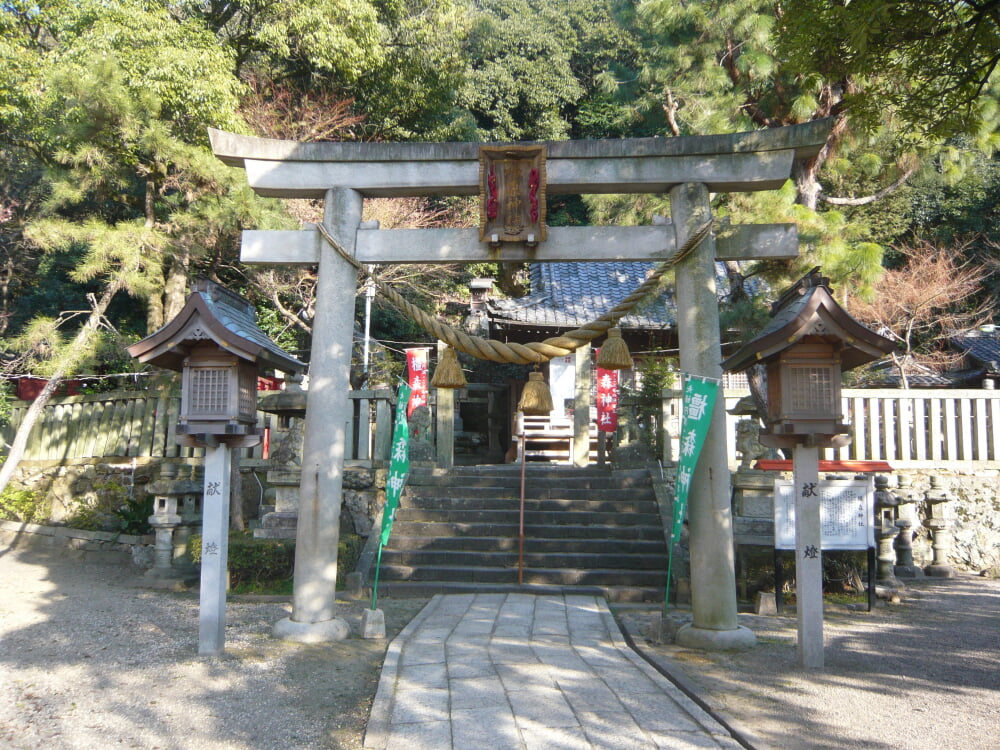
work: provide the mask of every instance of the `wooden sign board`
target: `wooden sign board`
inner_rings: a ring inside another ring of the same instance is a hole
[[[546,170],[546,148],[542,145],[521,145],[523,146],[481,147],[479,154],[480,176],[480,241],[496,244],[507,242],[523,242],[534,244],[546,240],[545,210]]]
[[[874,547],[874,485],[872,480],[826,480],[819,482],[815,490],[820,498],[821,537],[823,550],[864,550]],[[795,529],[795,495],[793,482],[785,480],[776,480],[774,488],[775,549],[796,550]]]

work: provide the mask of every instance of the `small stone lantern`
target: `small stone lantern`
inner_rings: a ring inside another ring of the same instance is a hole
[[[932,533],[933,547],[933,562],[924,569],[927,576],[950,578],[956,575],[955,569],[948,563],[953,541],[952,535],[953,517],[952,503],[954,496],[937,475],[931,475],[930,486],[924,493],[924,500],[928,515],[923,521],[923,525]]]

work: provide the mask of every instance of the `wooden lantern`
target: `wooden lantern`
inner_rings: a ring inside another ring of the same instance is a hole
[[[302,373],[305,365],[284,352],[257,327],[253,307],[247,301],[218,285],[206,280],[199,280],[181,312],[160,330],[128,348],[129,353],[139,361],[182,372],[181,405],[176,429],[178,442],[185,445],[207,445],[222,442],[245,447],[260,442],[256,425],[257,401],[256,379],[261,368],[271,368],[290,373]]]
[[[894,343],[867,328],[851,317],[834,299],[826,278],[822,277],[816,268],[781,296],[771,309],[772,321],[759,335],[722,363],[726,371],[742,371],[758,363],[765,367],[767,383],[767,423],[760,436],[761,442],[771,447],[787,449],[799,443],[823,447],[842,447],[850,442],[849,425],[844,422],[841,401],[841,372],[882,357],[894,349]]]
[[[806,337],[766,363],[768,407],[767,419],[770,432],[776,435],[833,435],[847,432],[847,425],[843,423],[840,392],[841,370],[839,348],[836,343],[812,337]]]
[[[256,385],[258,368],[256,362],[243,359],[226,351],[213,343],[196,345],[183,363],[181,405],[177,430],[181,434],[228,435],[243,435],[254,434],[256,425],[257,395]]]

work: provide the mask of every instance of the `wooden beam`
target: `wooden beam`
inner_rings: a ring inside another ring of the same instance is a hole
[[[468,263],[506,261],[516,262],[662,261],[675,251],[676,245],[673,228],[670,224],[661,226],[621,227],[549,227],[547,241],[531,249],[523,243],[504,243],[494,249],[487,243],[479,241],[478,228],[440,229],[358,230],[356,260],[361,263]],[[795,258],[798,253],[797,228],[792,224],[764,224],[722,228],[715,236],[718,260],[745,260]],[[317,264],[322,239],[316,230],[265,231],[248,230],[243,232],[241,259],[247,264]]]

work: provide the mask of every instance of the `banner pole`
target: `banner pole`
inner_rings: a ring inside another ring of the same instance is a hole
[[[377,601],[379,577],[380,573],[381,557],[383,546],[381,540],[378,549],[373,586],[373,592],[372,596],[371,609],[374,610],[377,608]]]

